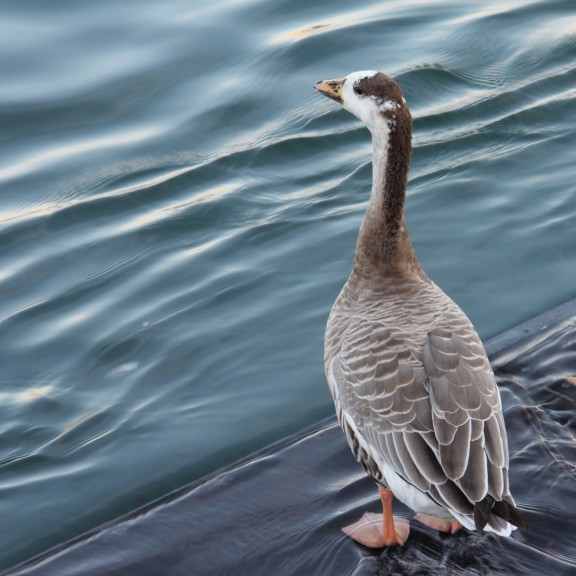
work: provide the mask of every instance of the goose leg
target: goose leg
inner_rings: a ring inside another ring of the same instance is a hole
[[[393,513],[392,503],[394,495],[391,490],[380,486],[379,489],[383,510],[383,520],[382,524],[383,528],[383,535],[384,545],[387,546],[395,544],[403,545],[408,535],[408,532],[404,535],[400,533],[396,525],[397,521],[403,519],[394,518]],[[408,525],[408,530],[409,532],[409,523]]]
[[[408,537],[410,530],[409,522],[403,518],[393,516],[392,506],[393,494],[388,488],[379,487],[383,511],[382,515],[370,513],[365,513],[360,520],[348,526],[341,528],[343,532],[359,543],[371,548],[379,548],[397,544],[402,546]]]

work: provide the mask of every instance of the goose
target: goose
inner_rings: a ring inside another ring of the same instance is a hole
[[[409,534],[409,521],[393,516],[392,503],[394,496],[416,513],[415,519],[436,530],[453,533],[462,528],[508,536],[517,528],[527,529],[527,522],[510,493],[508,476],[509,460],[506,433],[498,387],[481,340],[466,314],[426,276],[411,243],[404,214],[407,179],[412,151],[412,118],[398,83],[382,72],[359,71],[340,79],[316,82],[314,90],[333,100],[362,121],[372,135],[372,185],[370,198],[361,224],[351,272],[333,306],[326,327],[324,347],[325,371],[340,425],[356,460],[378,484],[383,515],[368,514],[342,531],[369,548],[404,544]]]

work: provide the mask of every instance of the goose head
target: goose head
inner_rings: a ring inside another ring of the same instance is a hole
[[[338,102],[348,111],[361,120],[372,133],[389,132],[396,124],[399,118],[406,115],[408,110],[399,85],[392,79],[383,73],[374,71],[359,71],[340,79],[321,81],[317,82],[314,87],[318,92]]]

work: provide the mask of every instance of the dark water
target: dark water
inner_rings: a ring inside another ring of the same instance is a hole
[[[156,497],[332,412],[323,374],[322,339],[326,315],[349,270],[355,238],[370,186],[369,135],[355,119],[312,92],[313,82],[363,69],[380,69],[398,78],[415,118],[415,149],[406,214],[416,249],[429,275],[466,310],[485,339],[576,295],[576,188],[573,169],[576,120],[576,19],[572,0],[489,2],[376,1],[351,3],[265,0],[80,2],[4,0],[0,7],[0,392],[0,567],[7,566]]]
[[[501,390],[504,416],[509,431],[511,491],[528,519],[529,530],[515,531],[510,538],[462,530],[453,535],[442,534],[419,523],[402,503],[394,501],[395,514],[410,521],[410,535],[404,546],[381,549],[366,549],[341,533],[341,527],[359,519],[365,513],[382,511],[375,484],[354,460],[334,415],[253,454],[160,499],[18,567],[5,576],[160,576],[549,576],[573,576],[576,572],[576,504],[575,499],[576,477],[576,298],[487,342],[487,346]]]

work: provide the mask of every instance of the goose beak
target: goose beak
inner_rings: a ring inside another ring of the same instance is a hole
[[[316,83],[314,87],[316,91],[336,101],[341,104],[343,104],[342,90],[345,79],[338,79],[332,80],[320,81]]]

